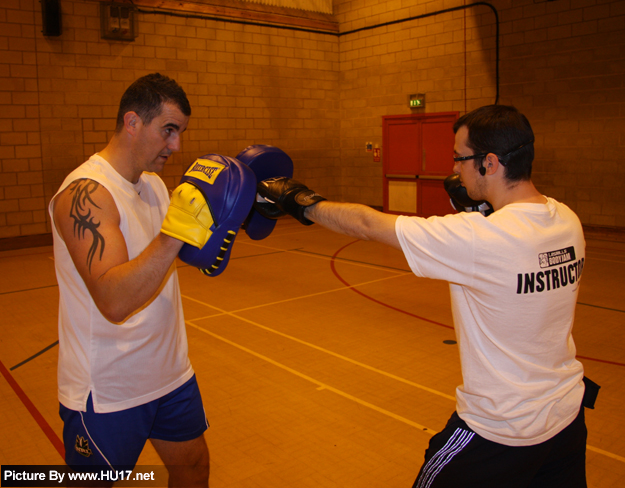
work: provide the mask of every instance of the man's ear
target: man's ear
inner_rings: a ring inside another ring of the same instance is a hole
[[[493,153],[488,153],[483,162],[483,166],[486,170],[486,175],[492,175],[496,173],[500,166],[503,167],[500,163],[497,155]]]
[[[133,111],[130,111],[124,114],[124,127],[126,131],[132,135],[135,134],[139,124],[141,121],[140,117]]]

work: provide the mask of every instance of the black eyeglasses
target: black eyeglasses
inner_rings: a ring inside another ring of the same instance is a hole
[[[455,162],[468,160],[482,158],[486,157],[488,153],[480,153],[478,154],[474,154],[469,156],[459,157],[454,157],[453,159]],[[511,154],[530,144],[534,143],[534,138],[528,142],[520,145],[503,155],[498,157],[500,160],[505,158]],[[505,167],[505,163],[501,162],[503,163]]]
[[[479,153],[481,154],[476,154],[468,156],[460,157],[454,157],[453,159],[455,162],[468,160],[486,157],[488,153]]]

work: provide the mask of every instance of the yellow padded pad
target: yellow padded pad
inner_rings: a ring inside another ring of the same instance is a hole
[[[161,228],[161,232],[200,249],[206,244],[212,234],[211,227],[214,222],[209,205],[202,193],[197,187],[185,181],[173,191],[169,208]]]

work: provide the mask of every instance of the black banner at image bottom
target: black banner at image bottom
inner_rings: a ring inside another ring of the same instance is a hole
[[[0,487],[71,487],[104,486],[114,483],[116,487],[168,487],[168,474],[166,469],[163,465],[151,466],[120,467],[112,468],[106,466],[98,467],[76,467],[75,470],[65,465],[1,465]]]

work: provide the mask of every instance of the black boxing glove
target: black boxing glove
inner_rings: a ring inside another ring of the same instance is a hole
[[[254,209],[263,216],[269,219],[276,220],[288,214],[277,206],[277,205],[266,200],[257,193],[257,197],[253,205]]]
[[[478,211],[485,216],[490,215],[493,211],[492,205],[485,201],[477,201],[470,198],[466,189],[460,182],[460,175],[456,174],[452,174],[444,180],[444,187],[450,198],[453,207],[460,212],[465,212]]]
[[[254,204],[255,209],[264,216],[271,219],[275,219],[285,214],[291,215],[304,225],[312,225],[314,222],[306,218],[304,214],[306,208],[326,199],[308,188],[304,184],[290,178],[284,177],[274,177],[262,181],[257,184],[257,189],[258,195],[264,199],[264,202],[257,200]]]

